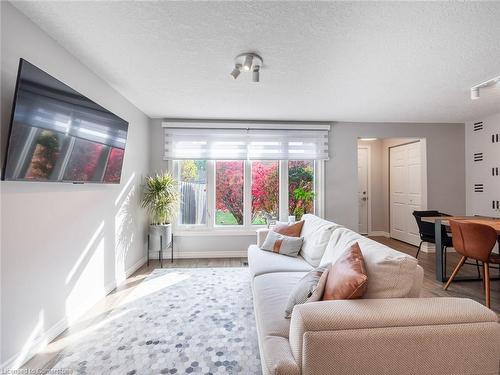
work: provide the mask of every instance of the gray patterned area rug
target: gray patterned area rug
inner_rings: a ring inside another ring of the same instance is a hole
[[[188,269],[156,269],[116,308],[106,317],[98,329],[76,341],[66,348],[53,368],[69,368],[80,374],[260,374],[261,370],[252,300],[249,272],[247,268],[192,268]]]

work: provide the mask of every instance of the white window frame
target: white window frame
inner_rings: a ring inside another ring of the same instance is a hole
[[[175,220],[173,227],[176,236],[217,235],[254,235],[256,229],[266,227],[266,225],[251,224],[251,162],[256,160],[244,160],[244,177],[243,214],[244,220],[243,225],[215,225],[216,213],[215,203],[216,197],[216,191],[215,186],[216,182],[215,167],[216,160],[206,160],[207,176],[207,210],[206,214],[207,220],[207,224],[179,224],[178,219]],[[288,160],[279,160],[279,221],[288,221]],[[314,190],[316,194],[314,202],[314,214],[323,218],[324,212],[324,160],[313,160],[314,164]],[[179,178],[179,161],[175,160],[168,163],[169,169],[175,178]]]

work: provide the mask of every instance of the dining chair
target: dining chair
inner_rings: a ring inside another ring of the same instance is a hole
[[[445,291],[447,289],[465,262],[469,258],[483,262],[483,282],[485,293],[486,306],[490,309],[490,288],[489,263],[500,264],[500,256],[491,252],[497,241],[497,234],[495,229],[487,225],[463,221],[449,220],[452,232],[453,246],[457,252],[462,256],[458,264],[444,287]]]
[[[414,211],[412,216],[414,216],[419,230],[420,242],[417,252],[415,256],[417,259],[421,248],[421,247],[424,242],[431,243],[435,244],[435,224],[423,221],[422,220],[423,217],[448,216],[450,216],[435,210],[428,210],[426,211]],[[452,247],[452,240],[448,234],[447,235],[446,227],[442,224],[441,229],[442,236],[441,241],[443,248],[445,256],[446,256],[446,247]],[[446,265],[446,259],[445,262]]]

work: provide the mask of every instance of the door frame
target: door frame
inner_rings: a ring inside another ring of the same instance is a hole
[[[358,144],[357,150],[362,149],[362,148],[367,149],[367,189],[368,201],[367,206],[368,204],[367,217],[368,221],[367,226],[367,236],[372,232],[372,217],[371,198],[372,200],[371,193],[371,145],[367,144],[360,145]],[[359,158],[357,161],[359,167]],[[358,210],[359,208],[359,201],[358,203]],[[358,178],[359,180],[359,175]],[[359,196],[359,191],[358,194]],[[359,226],[358,229],[359,231]]]
[[[387,169],[388,167],[388,194],[387,198],[388,208],[389,223],[388,234],[391,239],[392,219],[391,192],[391,149],[396,147],[403,146],[415,143],[420,142],[421,150],[420,157],[421,155],[421,191],[422,195],[421,200],[421,210],[427,210],[428,205],[427,198],[427,186],[428,188],[427,179],[427,147],[426,138],[411,138],[415,140],[409,140],[408,142],[388,147],[388,159],[387,157],[388,164]]]

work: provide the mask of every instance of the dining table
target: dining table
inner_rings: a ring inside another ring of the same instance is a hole
[[[449,278],[446,273],[446,265],[443,258],[444,253],[442,243],[442,225],[446,228],[450,227],[449,221],[451,220],[462,221],[487,225],[495,229],[497,233],[499,246],[500,246],[500,218],[495,218],[483,216],[434,216],[430,217],[422,217],[422,221],[436,224],[435,225],[435,245],[436,249],[435,264],[435,279],[441,282],[446,282]],[[455,277],[455,281],[469,281],[480,280],[480,278],[473,276],[462,276],[460,277]]]

